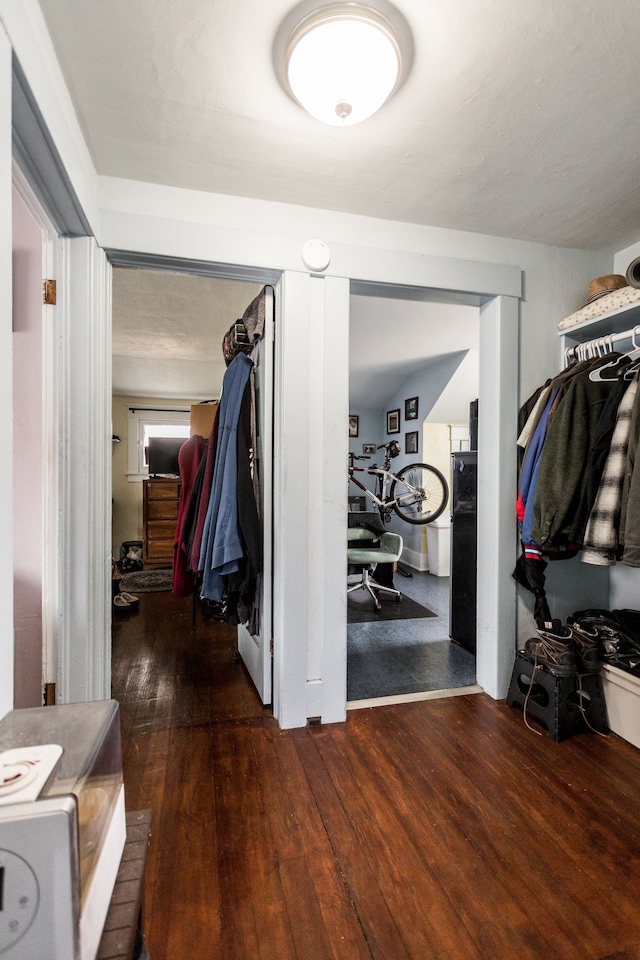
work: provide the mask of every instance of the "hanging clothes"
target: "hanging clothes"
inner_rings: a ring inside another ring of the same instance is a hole
[[[535,599],[534,616],[539,627],[543,628],[552,621],[545,590],[545,578],[546,560],[570,559],[578,554],[580,547],[571,530],[562,530],[560,535],[546,540],[536,528],[536,508],[540,478],[544,489],[550,483],[544,472],[544,453],[550,449],[547,442],[549,431],[559,429],[555,418],[564,416],[563,405],[568,397],[571,405],[575,382],[596,367],[605,363],[608,358],[582,360],[565,369],[538,389],[519,411],[518,456],[520,467],[516,513],[521,534],[522,554],[518,560],[513,575],[514,579],[533,594]],[[573,457],[573,452],[563,449],[560,453],[560,463],[555,459],[546,459],[558,472],[558,481],[567,468],[564,459],[565,453]],[[578,480],[579,499],[583,496],[582,484]],[[586,455],[584,450],[578,457]],[[569,517],[576,516],[569,511]]]
[[[178,461],[181,484],[176,530],[173,547],[172,566],[172,593],[177,596],[187,596],[192,593],[195,583],[195,577],[189,569],[188,558],[188,548],[182,539],[182,530],[184,518],[190,499],[192,488],[205,448],[205,439],[197,434],[187,440],[181,447],[178,454]]]
[[[626,467],[632,413],[639,382],[635,378],[629,385],[619,405],[609,451],[604,467],[593,507],[587,522],[583,544],[582,561],[598,565],[613,565],[618,558],[619,530],[622,491]]]
[[[237,485],[238,521],[243,547],[243,557],[239,562],[237,571],[229,574],[226,579],[227,603],[227,616],[230,623],[247,623],[247,628],[253,636],[259,632],[258,610],[259,578],[263,568],[263,532],[256,493],[256,462],[253,456],[257,444],[255,410],[255,389],[253,371],[251,375],[245,388],[239,416],[237,436]]]
[[[590,370],[579,372],[572,380],[560,400],[548,428],[543,447],[534,501],[531,537],[542,547],[567,544],[573,517],[581,498],[581,485],[585,476],[589,452],[606,399],[616,381],[590,379]],[[609,355],[593,361],[591,371],[612,360]]]
[[[200,571],[199,563],[203,532],[210,498],[217,447],[218,423],[219,419],[220,405],[218,404],[215,413],[207,448],[200,492],[198,502],[193,511],[194,523],[186,538],[190,546],[189,562],[190,568],[197,575]]]
[[[640,388],[636,396],[630,424],[629,441],[622,495],[620,530],[620,540],[623,546],[622,560],[623,564],[634,567],[640,567],[640,468],[637,455],[640,438]]]
[[[581,497],[575,511],[569,535],[578,543],[583,543],[587,523],[595,502],[612,441],[620,404],[631,382],[621,374],[613,385],[598,422],[589,451],[585,474],[581,487]]]
[[[187,506],[185,510],[180,533],[180,539],[186,555],[189,572],[193,572],[191,566],[191,555],[196,519],[202,494],[204,475],[207,459],[208,443],[205,439],[203,453],[194,479]]]
[[[211,493],[204,526],[199,562],[199,567],[202,571],[202,595],[206,600],[221,601],[225,586],[224,576],[238,571],[240,560],[244,554],[238,521],[237,462],[237,430],[243,395],[253,363],[244,353],[239,353],[230,363],[225,373],[219,407],[217,444]]]

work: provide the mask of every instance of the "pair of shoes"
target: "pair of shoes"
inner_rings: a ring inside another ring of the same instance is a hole
[[[599,635],[597,629],[588,625],[569,621],[568,626],[573,638],[578,668],[582,673],[597,673],[601,665],[599,643]]]
[[[577,673],[577,664],[572,632],[569,628],[555,627],[549,630],[538,629],[538,638],[531,638],[526,641],[524,651],[527,656],[533,658],[534,666],[543,666],[551,673],[557,676],[567,677]]]
[[[139,598],[125,592],[122,592],[115,595],[113,599],[113,604],[116,609],[129,610],[139,604]]]
[[[137,605],[140,602],[138,597],[124,591],[120,591],[119,595],[131,606]]]

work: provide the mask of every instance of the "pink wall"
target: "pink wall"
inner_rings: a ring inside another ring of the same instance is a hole
[[[15,655],[14,670],[15,695],[14,707],[42,706],[42,435],[42,405],[43,385],[42,362],[42,230],[20,196],[13,190],[13,418],[14,440],[13,476],[14,488],[14,598]]]

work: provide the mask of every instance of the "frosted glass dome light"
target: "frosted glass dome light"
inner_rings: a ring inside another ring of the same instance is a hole
[[[331,4],[313,12],[303,19],[292,32],[285,54],[285,69],[287,82],[294,97],[313,117],[325,123],[335,125],[351,125],[369,118],[380,108],[394,91],[399,81],[402,64],[399,42],[391,23],[381,14],[365,5],[347,2]]]

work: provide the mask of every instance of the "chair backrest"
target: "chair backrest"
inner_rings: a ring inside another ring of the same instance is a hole
[[[398,560],[402,554],[403,546],[403,538],[398,534],[390,532],[384,532],[380,539],[380,549],[386,552],[395,554],[395,559]]]
[[[375,533],[367,528],[363,527],[350,527],[348,530],[348,541],[350,542],[359,540],[376,541],[380,540],[380,534]]]
[[[358,536],[355,541],[361,542],[362,546],[352,546],[351,539],[347,552],[347,556],[350,563],[357,564],[371,565],[380,562],[388,563],[397,561],[401,555],[403,547],[403,540],[401,536],[395,533],[387,532],[377,535],[365,530],[366,537]],[[380,541],[375,545],[370,545],[362,542],[366,539]]]

